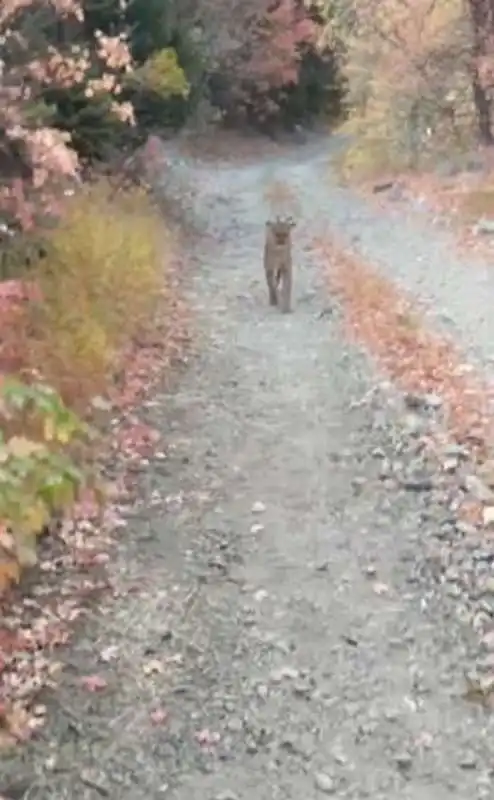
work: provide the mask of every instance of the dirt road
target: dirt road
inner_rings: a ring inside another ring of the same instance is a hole
[[[361,354],[342,337],[338,304],[328,296],[312,241],[328,224],[386,247],[391,270],[391,241],[402,248],[394,254],[399,275],[411,278],[402,265],[404,233],[380,237],[371,214],[348,195],[324,185],[327,154],[321,147],[308,147],[280,160],[247,165],[190,167],[209,235],[191,248],[190,298],[201,346],[175,395],[156,395],[147,413],[162,431],[167,448],[142,474],[142,497],[133,510],[111,573],[122,596],[96,619],[70,653],[66,678],[52,703],[51,723],[33,747],[4,763],[6,797],[136,800],[315,800],[325,795],[354,800],[459,800],[494,797],[494,720],[481,706],[466,702],[464,672],[479,655],[478,637],[467,620],[470,606],[449,545],[464,547],[449,510],[446,490],[420,454],[420,436],[435,420],[435,411],[410,411]],[[284,317],[267,307],[260,257],[265,213],[262,189],[281,171],[301,199],[294,314]],[[101,694],[82,691],[77,677],[97,673],[109,684]],[[480,544],[470,555],[473,568],[490,577],[491,555]],[[338,201],[349,203],[345,218]],[[409,479],[420,471],[422,483]]]

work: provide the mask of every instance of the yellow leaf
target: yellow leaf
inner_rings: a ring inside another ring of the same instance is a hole
[[[12,535],[9,531],[5,523],[0,523],[0,548],[6,552],[9,553],[13,552],[14,546],[14,541]]]
[[[53,418],[48,416],[44,421],[43,431],[44,441],[51,442],[55,437],[55,427],[54,423]]]
[[[69,429],[65,427],[59,427],[57,430],[55,435],[58,442],[64,445],[69,443],[70,439],[70,433]]]
[[[40,500],[34,500],[31,504],[25,507],[22,512],[19,529],[21,531],[20,536],[25,535],[27,536],[40,533],[49,520],[49,513],[45,504]],[[14,536],[17,540],[18,534],[16,529]]]

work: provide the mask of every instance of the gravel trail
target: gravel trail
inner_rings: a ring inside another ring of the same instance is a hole
[[[385,211],[376,208],[347,188],[339,186],[331,171],[331,155],[339,147],[338,136],[325,151],[317,143],[313,148],[316,154],[311,165],[307,163],[293,168],[292,175],[300,188],[306,212],[316,208],[320,214],[324,209],[328,225],[357,250],[366,260],[380,269],[383,275],[396,282],[416,298],[417,307],[421,308],[430,327],[453,337],[460,345],[470,360],[478,366],[486,368],[491,372],[494,358],[494,317],[492,310],[494,299],[494,268],[483,260],[459,252],[452,233],[428,222],[424,215],[407,214],[400,203],[394,208],[390,203]],[[320,179],[326,166],[325,180]]]
[[[309,146],[286,159],[248,166],[195,168],[190,174],[196,179],[210,234],[190,250],[194,269],[189,291],[202,346],[175,395],[158,394],[148,408],[149,419],[162,429],[168,453],[147,466],[141,477],[141,498],[134,508],[111,573],[122,596],[95,619],[71,651],[66,679],[51,702],[52,720],[38,742],[0,766],[0,788],[8,798],[150,800],[315,800],[327,796],[357,800],[459,800],[494,797],[494,721],[483,707],[466,701],[463,671],[478,653],[478,637],[467,622],[469,607],[447,543],[456,536],[446,500],[448,489],[438,477],[437,492],[415,490],[398,476],[429,466],[421,461],[419,432],[436,423],[430,415],[416,413],[414,427],[399,398],[374,374],[364,355],[343,340],[337,304],[327,296],[310,242],[330,220],[403,279],[439,292],[445,304],[448,285],[437,277],[427,284],[420,235],[374,215],[347,193],[323,183],[327,153]],[[303,199],[296,253],[295,312],[285,317],[268,308],[260,258],[264,223],[263,188],[281,169]],[[108,681],[107,690],[92,695],[80,689],[80,676],[98,673]],[[475,567],[492,580],[490,554],[476,544]],[[405,253],[416,266],[415,277],[400,262]],[[438,267],[444,268],[439,245],[434,245]]]

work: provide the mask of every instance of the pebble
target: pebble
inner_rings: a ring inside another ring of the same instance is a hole
[[[395,762],[397,766],[400,770],[408,770],[412,767],[413,761],[412,756],[408,753],[399,753],[395,758]]]
[[[453,457],[458,459],[467,460],[469,456],[469,452],[467,448],[461,445],[455,444],[454,443],[446,446],[443,451],[445,458]]]
[[[347,759],[346,755],[342,751],[337,748],[333,748],[331,751],[331,755],[335,762],[342,766],[346,764],[348,759]]]
[[[307,697],[311,694],[312,688],[310,682],[298,681],[293,685],[293,691],[294,695],[301,697]]]
[[[425,407],[424,396],[416,393],[407,393],[404,397],[404,402],[406,407],[411,410],[420,410]]]
[[[470,523],[460,520],[456,520],[455,525],[456,531],[463,536],[467,538],[474,536],[477,532],[476,526]]]
[[[251,526],[250,531],[253,534],[257,534],[263,531],[264,529],[264,525],[260,523],[255,523]]]
[[[386,457],[385,451],[381,448],[375,448],[372,452],[371,454],[373,458],[378,459],[385,459]]]
[[[333,794],[337,791],[336,783],[332,777],[326,773],[322,772],[317,772],[314,776],[314,783],[316,788],[321,792],[325,794]]]
[[[430,476],[417,474],[418,475],[412,475],[402,480],[403,488],[408,491],[419,492],[431,491],[434,487],[433,479]]]
[[[487,504],[488,503],[494,504],[494,494],[488,486],[476,475],[470,474],[465,477],[464,482],[464,488],[479,501]]]
[[[466,752],[461,758],[459,762],[459,766],[464,770],[475,769],[477,765],[477,760],[475,754],[472,752]]]
[[[265,512],[266,508],[265,504],[260,501],[256,501],[253,505],[252,508],[252,512],[255,513],[260,513]]]
[[[268,688],[266,685],[262,684],[257,687],[257,695],[258,695],[260,699],[265,700],[267,699],[269,692]]]
[[[478,469],[478,473],[481,478],[490,488],[494,488],[494,460],[490,459],[481,465]]]
[[[425,396],[425,405],[429,408],[435,410],[441,408],[443,404],[443,400],[438,394],[432,393],[427,393]]]
[[[478,671],[482,673],[494,674],[494,652],[490,652],[483,657],[478,658],[476,662],[476,666]]]
[[[285,679],[290,679],[292,680],[298,678],[300,674],[298,670],[289,666],[286,666],[279,669],[273,670],[270,674],[270,678],[272,682],[277,683],[281,683]]]
[[[481,641],[483,648],[488,652],[494,654],[494,629],[484,634]]]
[[[424,423],[422,419],[415,414],[408,414],[403,421],[403,424],[406,429],[409,436],[418,436],[423,433],[424,427]]]
[[[489,595],[493,594],[494,596],[494,575],[493,577],[489,577],[482,583],[481,590],[483,595]]]

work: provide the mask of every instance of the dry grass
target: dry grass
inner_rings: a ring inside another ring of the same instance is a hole
[[[458,198],[458,212],[461,218],[467,222],[474,222],[483,217],[494,218],[494,186],[490,184],[488,185],[480,186],[460,194]]]
[[[74,198],[61,225],[53,231],[49,243],[49,256],[36,264],[34,275],[43,300],[31,306],[28,365],[41,370],[46,380],[58,390],[69,404],[79,408],[93,395],[104,390],[122,348],[152,325],[161,296],[167,257],[171,259],[171,244],[164,233],[164,227],[144,193],[138,190],[115,195],[103,181],[89,187]]]

